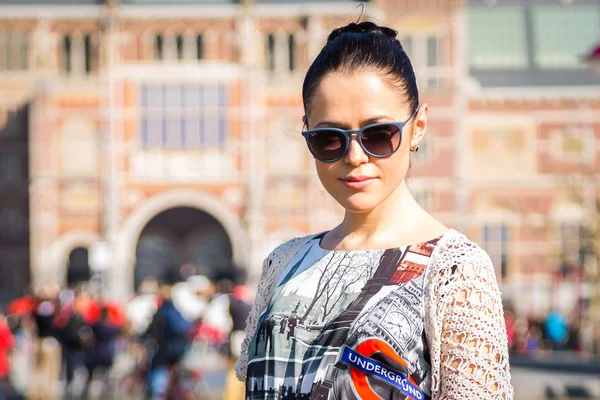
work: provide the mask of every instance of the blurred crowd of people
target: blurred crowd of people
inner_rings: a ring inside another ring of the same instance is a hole
[[[142,398],[161,399],[175,398],[179,399],[198,398],[198,391],[202,389],[202,369],[184,365],[184,359],[194,349],[205,361],[216,360],[230,371],[227,381],[227,399],[243,398],[243,390],[234,378],[233,365],[238,356],[246,320],[252,303],[252,293],[245,284],[243,275],[212,280],[204,276],[194,275],[188,265],[177,280],[160,280],[150,277],[142,281],[135,296],[125,303],[103,299],[101,291],[91,283],[82,283],[70,288],[61,288],[55,285],[43,285],[35,288],[28,294],[9,303],[4,313],[0,313],[0,399],[116,398],[114,393],[139,393]]]
[[[141,398],[160,399],[201,398],[203,374],[218,365],[229,371],[221,399],[234,400],[244,398],[244,386],[235,379],[233,367],[239,353],[244,334],[245,324],[253,299],[253,292],[246,286],[243,274],[211,280],[205,276],[194,275],[194,266],[184,265],[175,279],[158,279],[149,277],[142,280],[134,297],[124,302],[105,300],[98,286],[92,281],[65,288],[54,285],[37,286],[28,294],[9,303],[4,313],[0,312],[0,400],[8,399],[119,398],[116,393],[139,394]],[[543,351],[583,351],[578,323],[558,311],[552,311],[542,318],[518,318],[509,310],[505,310],[505,318],[510,350],[515,354],[528,355]],[[189,363],[183,362],[188,356],[194,359]]]
[[[585,348],[582,338],[582,333],[579,321],[566,315],[560,311],[556,310],[551,311],[542,317],[516,317],[510,310],[505,310],[505,319],[510,351],[515,354],[526,355],[547,351],[569,351],[586,353],[590,350]],[[600,329],[597,329],[596,335],[600,335]],[[592,353],[596,353],[599,349],[595,349]],[[598,338],[593,342],[598,342]]]

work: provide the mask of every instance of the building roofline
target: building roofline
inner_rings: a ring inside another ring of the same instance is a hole
[[[157,18],[164,17],[217,17],[224,18],[237,16],[246,9],[240,4],[172,4],[168,5],[162,4],[121,4],[118,9],[118,16],[132,19],[153,17]],[[351,17],[360,3],[355,1],[347,0],[343,1],[312,3],[277,4],[255,4],[251,6],[250,13],[260,17],[290,17],[306,15],[317,15],[326,16],[330,15]],[[367,13],[374,11],[375,7],[365,4]]]
[[[473,90],[468,93],[470,99],[474,100],[479,99],[509,99],[516,98],[525,100],[543,98],[554,97],[558,99],[573,97],[591,99],[600,99],[600,85],[590,85],[583,87],[574,87],[570,86],[558,87],[513,87],[491,88],[482,88]]]
[[[31,5],[0,5],[0,20],[31,19],[59,18],[64,19],[79,19],[100,18],[104,13],[107,8],[103,5]]]
[[[142,5],[136,4],[121,4],[115,12],[119,18],[135,19],[154,18],[192,17],[197,18],[234,18],[243,8],[238,4],[174,4],[170,5],[162,4],[146,4]]]
[[[372,12],[376,7],[371,4],[349,0],[347,1],[329,2],[325,1],[318,3],[311,3],[277,4],[276,8],[273,4],[267,3],[254,5],[255,14],[258,16],[277,16],[314,15],[334,15],[339,16],[344,15],[356,19],[355,15],[358,6],[362,4],[364,5],[366,13]]]

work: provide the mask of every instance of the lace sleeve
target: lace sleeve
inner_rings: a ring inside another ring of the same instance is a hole
[[[246,321],[246,334],[241,346],[241,352],[235,366],[236,374],[237,378],[241,381],[245,381],[247,369],[248,357],[248,348],[249,344],[252,339],[255,332],[260,314],[266,308],[270,293],[270,288],[272,285],[272,279],[268,279],[273,276],[272,262],[269,255],[263,262],[262,273],[257,287],[255,299],[252,306],[251,311]]]
[[[439,399],[513,399],[513,390],[510,379],[507,338],[500,292],[498,287],[492,262],[486,252],[472,242],[462,242],[447,253],[444,261],[445,267],[439,271],[440,278],[437,296],[438,315],[441,329],[440,358],[439,370],[440,376]]]

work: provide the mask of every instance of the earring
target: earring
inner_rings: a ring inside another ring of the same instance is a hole
[[[409,151],[413,152],[418,152],[419,148],[419,146],[417,146]]]

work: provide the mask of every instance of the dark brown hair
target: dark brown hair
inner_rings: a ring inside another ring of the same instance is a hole
[[[326,43],[309,68],[304,80],[302,92],[305,114],[309,114],[312,98],[317,87],[326,75],[333,72],[341,72],[350,73],[371,70],[378,71],[390,79],[390,83],[401,90],[409,102],[411,112],[417,109],[419,102],[418,90],[412,65],[400,42],[397,38],[397,32],[389,27],[381,26],[371,22],[363,22],[359,23],[351,23],[347,25],[333,30],[329,35]]]

